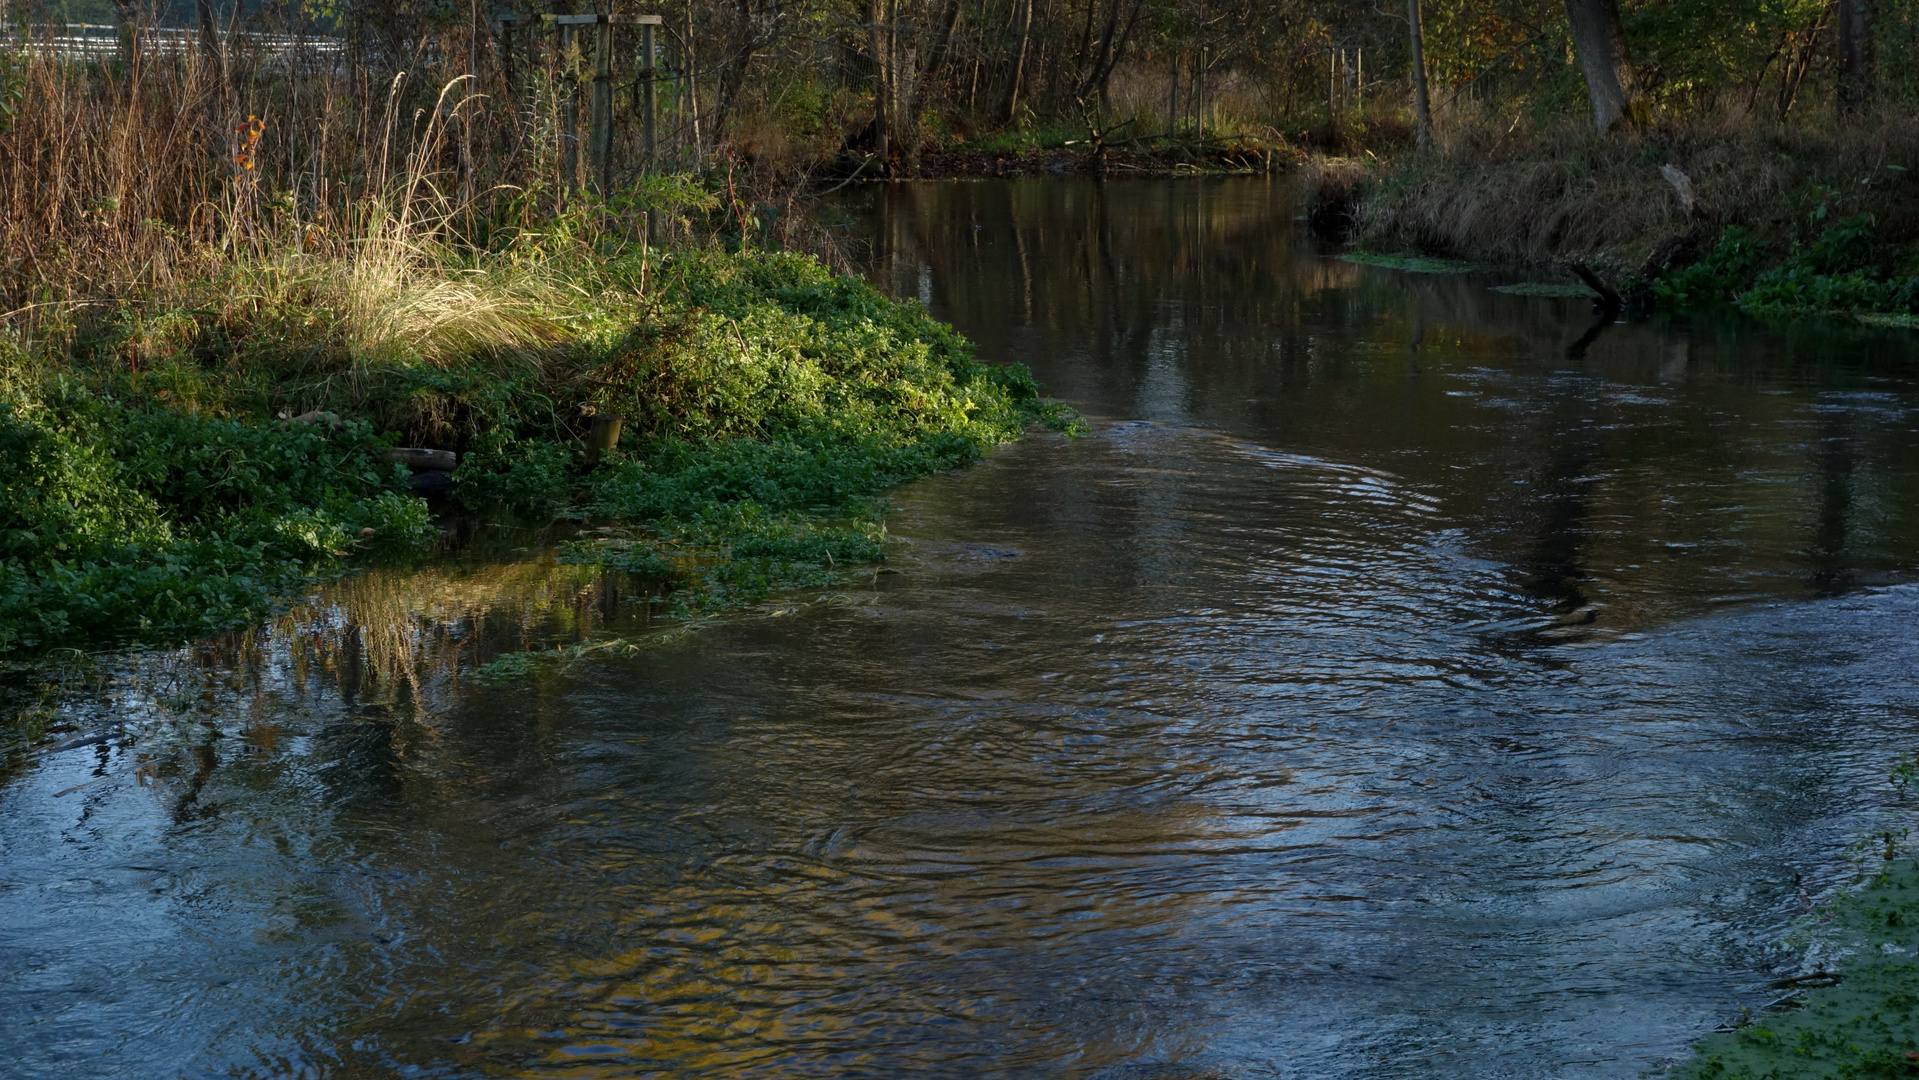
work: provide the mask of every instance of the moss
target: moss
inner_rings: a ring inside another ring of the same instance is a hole
[[[1584,285],[1563,283],[1524,282],[1494,287],[1493,291],[1513,295],[1552,298],[1587,299],[1596,298],[1597,294]]]
[[[1439,274],[1462,274],[1485,271],[1490,268],[1483,265],[1466,261],[1406,254],[1387,254],[1368,252],[1354,252],[1342,256],[1342,260],[1356,264],[1382,267],[1416,273]]]
[[[1793,1011],[1769,1014],[1737,1031],[1713,1035],[1697,1045],[1695,1058],[1670,1075],[1701,1080],[1856,1080],[1919,1076],[1919,861],[1888,861],[1868,883],[1838,899],[1821,922],[1821,930],[1850,947],[1838,985],[1806,991]]]

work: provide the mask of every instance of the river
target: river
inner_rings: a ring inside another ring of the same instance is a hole
[[[653,642],[502,686],[459,677],[479,652],[636,627],[616,585],[497,543],[438,567],[348,578],[245,639],[79,666],[62,708],[78,731],[125,725],[117,740],[14,761],[0,785],[0,1059],[8,1076],[639,1077],[1632,1078],[1670,1059],[1802,962],[1779,944],[1813,899],[1853,877],[1846,845],[1911,817],[1887,773],[1919,744],[1919,391],[1910,336],[1811,322],[1783,331],[1731,316],[1596,325],[1587,302],[1492,292],[1509,277],[1420,275],[1341,262],[1305,233],[1284,180],[1247,178],[863,185],[836,203],[850,252],[878,282],[954,323],[989,361],[1027,363],[1092,429],[1079,440],[1039,431],[972,466],[899,491],[889,572],[688,628],[652,624]]]

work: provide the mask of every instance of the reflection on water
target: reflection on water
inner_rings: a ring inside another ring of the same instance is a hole
[[[1233,183],[932,185],[862,191],[877,272],[976,338],[986,359],[1022,359],[1096,422],[1077,443],[1042,434],[900,494],[898,574],[700,628],[679,641],[494,688],[453,675],[496,652],[640,625],[617,584],[540,563],[351,579],[240,643],[130,661],[147,674],[73,706],[81,731],[126,724],[117,740],[35,758],[0,793],[0,1049],[23,1075],[1415,1077],[1634,1077],[1761,992],[1801,899],[1846,878],[1843,843],[1895,810],[1886,767],[1919,736],[1910,444],[1914,395],[1882,338],[1861,358],[1741,326],[1614,326],[1567,359],[1589,322],[1582,305],[1492,295],[1479,280],[1413,278],[1322,259],[1293,228],[1283,191],[1259,179]]]
[[[1439,496],[1479,549],[1512,567],[1515,581],[1564,616],[1620,630],[1698,610],[1702,603],[1771,595],[1833,595],[1852,587],[1904,580],[1919,527],[1919,446],[1912,437],[1911,334],[1812,322],[1778,334],[1745,319],[1596,325],[1589,303],[1497,294],[1492,277],[1413,274],[1341,262],[1289,223],[1291,194],[1282,179],[1113,183],[1032,182],[869,186],[853,205],[876,277],[902,296],[930,274],[932,310],[977,341],[983,358],[1025,361],[1058,396],[1096,415],[1195,425],[1289,450],[1382,469]]]

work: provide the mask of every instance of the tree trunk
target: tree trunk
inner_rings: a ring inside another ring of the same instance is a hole
[[[887,0],[868,0],[869,42],[874,68],[874,152],[883,169],[890,158],[895,93],[893,83],[894,73],[889,16]]]
[[[1016,119],[1032,24],[1033,0],[1020,0],[1018,19],[1019,23],[1018,43],[1008,81],[1009,86],[1005,111],[1005,119],[1009,124]]]
[[[1128,44],[1138,24],[1144,0],[1134,0],[1130,13],[1125,15],[1125,23],[1121,25],[1121,0],[1114,0],[1097,46],[1091,68],[1084,82],[1076,91],[1075,96],[1082,99],[1089,94],[1096,94],[1102,111],[1110,110],[1109,92],[1110,80],[1118,64],[1123,58]]]
[[[1417,137],[1417,149],[1422,152],[1430,150],[1433,143],[1433,135],[1429,87],[1424,50],[1420,0],[1408,0],[1409,40],[1412,64],[1412,75]]]
[[[951,52],[951,44],[961,19],[962,9],[961,0],[947,0],[925,62],[916,72],[910,69],[902,73],[910,80],[905,89],[899,135],[905,164],[909,170],[918,171],[921,135],[918,121],[926,98],[948,62]]]
[[[1833,0],[1836,9],[1838,61],[1838,103],[1841,114],[1849,116],[1857,113],[1870,99],[1873,81],[1871,35],[1870,0]]]
[[[1619,14],[1617,0],[1565,0],[1575,45],[1587,83],[1596,129],[1602,134],[1622,123],[1637,125],[1641,120],[1640,93]]]

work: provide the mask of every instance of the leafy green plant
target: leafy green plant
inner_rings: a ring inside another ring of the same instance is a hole
[[[464,456],[453,475],[456,495],[462,504],[476,510],[496,505],[518,513],[551,512],[567,503],[578,476],[578,455],[566,444],[517,436],[501,428],[482,433]]]
[[[25,100],[29,56],[25,51],[8,46],[0,46],[0,135],[10,132]]]
[[[1715,244],[1701,260],[1685,267],[1672,270],[1653,281],[1653,289],[1661,304],[1671,306],[1730,301],[1751,285],[1758,273],[1767,247],[1738,225],[1727,226]]]
[[[681,616],[762,599],[775,589],[824,584],[846,568],[885,561],[882,490],[898,483],[966,463],[1036,420],[1071,432],[1074,422],[1039,401],[1040,387],[1024,368],[979,365],[965,341],[912,304],[890,301],[864,282],[831,275],[815,260],[781,253],[745,251],[687,259],[672,290],[690,312],[687,320],[615,351],[609,363],[628,393],[603,395],[599,407],[620,410],[647,439],[591,476],[588,515],[624,525],[567,545],[567,558],[600,562],[673,583],[672,610]]]
[[[334,432],[320,426],[251,423],[127,405],[66,381],[53,384],[38,401],[0,401],[0,466],[10,477],[0,497],[0,651],[81,641],[161,639],[214,632],[254,619],[284,593],[371,543],[411,548],[429,532],[423,506],[402,494],[404,470],[376,464],[370,453],[381,445],[364,424]]]
[[[1839,220],[1823,229],[1813,242],[1793,251],[1785,261],[1758,274],[1738,297],[1741,308],[1761,314],[1788,314],[1802,312],[1871,312],[1899,314],[1913,312],[1919,299],[1919,276],[1902,278],[1890,275],[1890,254],[1876,236],[1873,218],[1863,214]]]

